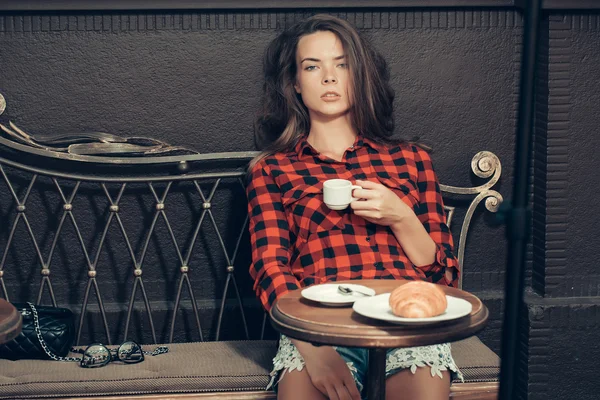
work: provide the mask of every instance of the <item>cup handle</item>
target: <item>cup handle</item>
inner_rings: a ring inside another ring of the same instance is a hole
[[[357,185],[352,185],[352,189],[351,189],[352,191],[351,202],[359,200],[359,198],[355,198],[353,195],[354,190],[357,189],[364,189],[361,186]]]

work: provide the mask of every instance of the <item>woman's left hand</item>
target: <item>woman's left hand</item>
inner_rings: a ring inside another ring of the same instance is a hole
[[[356,215],[360,216],[370,222],[385,226],[390,226],[400,224],[408,216],[415,216],[414,211],[391,190],[382,184],[369,181],[357,180],[355,183],[364,189],[355,189],[352,196],[361,200],[353,201],[350,205]]]

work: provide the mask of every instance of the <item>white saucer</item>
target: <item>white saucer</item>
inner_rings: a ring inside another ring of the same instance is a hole
[[[319,284],[308,287],[302,290],[301,294],[304,298],[330,306],[338,306],[338,307],[351,305],[358,300],[368,298],[370,298],[355,291],[350,294],[343,294],[338,291],[339,284],[335,283],[328,283],[326,284]],[[344,284],[342,285],[353,290],[358,290],[375,295],[375,291],[374,290],[362,285],[352,284]]]
[[[370,318],[387,321],[392,323],[401,324],[416,324],[433,323],[443,321],[451,320],[463,317],[471,313],[472,309],[472,304],[463,299],[446,295],[448,304],[445,312],[438,316],[425,318],[409,318],[399,317],[393,314],[389,305],[389,300],[390,292],[372,297],[364,298],[357,301],[353,304],[353,310],[359,314]]]

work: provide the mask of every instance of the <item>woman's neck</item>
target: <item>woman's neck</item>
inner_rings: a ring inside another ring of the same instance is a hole
[[[330,120],[325,122],[317,120],[311,120],[311,128],[307,140],[312,147],[320,153],[336,160],[341,161],[344,154],[347,149],[354,144],[357,134],[353,128],[347,116],[333,120]]]

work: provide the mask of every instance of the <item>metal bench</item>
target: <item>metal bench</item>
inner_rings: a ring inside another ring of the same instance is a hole
[[[142,343],[147,350],[155,343],[168,344],[170,352],[133,365],[114,363],[98,369],[83,369],[75,363],[40,360],[0,361],[0,399],[82,398],[125,399],[275,399],[274,393],[262,390],[268,384],[272,358],[276,350],[276,337],[253,293],[248,273],[249,251],[244,180],[246,164],[255,153],[185,154],[137,158],[63,153],[29,146],[0,136],[0,295],[10,301],[31,301],[71,308],[78,316],[77,345],[92,343],[118,344],[126,338]],[[499,358],[476,337],[452,344],[454,355],[467,380],[452,383],[452,399],[492,399],[497,397]],[[476,208],[483,202],[489,212],[496,212],[503,197],[493,189],[501,174],[500,162],[494,154],[483,151],[473,156],[471,170],[487,182],[477,187],[464,188],[442,185],[443,193],[470,196],[462,222],[455,219],[455,207],[447,207],[449,224],[460,232],[456,251],[462,268],[469,226]]]

